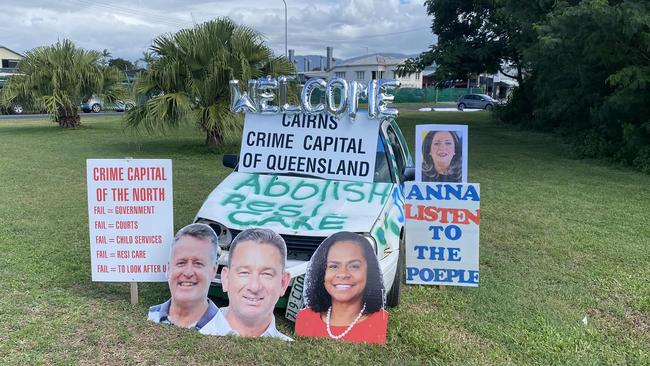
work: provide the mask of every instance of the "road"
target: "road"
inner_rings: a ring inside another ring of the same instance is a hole
[[[46,114],[22,114],[20,115],[0,115],[0,120],[12,120],[29,119],[42,118],[46,118],[49,116]],[[421,105],[411,104],[404,105],[400,104],[392,104],[388,106],[399,109],[404,110],[418,110],[421,108],[430,108],[433,106],[432,103],[422,103]],[[103,111],[99,113],[80,113],[80,116],[85,117],[91,117],[113,115],[121,115],[125,112]],[[450,107],[455,108],[455,103],[438,103],[435,107]]]
[[[18,115],[0,115],[0,120],[10,120],[31,119],[46,118],[49,116],[46,114],[22,114]],[[80,116],[85,117],[107,116],[110,115],[121,115],[125,112],[105,111],[107,112],[93,113],[80,113]]]
[[[421,103],[395,104],[390,104],[389,107],[396,108],[399,110],[418,110],[421,108],[430,108],[434,107],[439,108],[456,108],[456,102],[441,102],[437,103],[429,102],[423,102]]]

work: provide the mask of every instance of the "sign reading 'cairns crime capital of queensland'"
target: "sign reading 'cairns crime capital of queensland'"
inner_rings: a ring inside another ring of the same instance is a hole
[[[164,282],[169,250],[173,237],[172,162],[168,159],[87,159],[88,206],[92,275],[92,281],[144,282]]]
[[[325,113],[312,115],[299,113],[271,115],[246,114],[239,165],[239,172],[258,173],[292,173],[329,179],[365,182],[373,182],[379,121],[367,118],[367,114],[359,113],[353,124],[348,116],[336,117]]]

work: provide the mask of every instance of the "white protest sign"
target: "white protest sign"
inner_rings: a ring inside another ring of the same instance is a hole
[[[293,173],[330,179],[365,182],[373,182],[374,170],[378,137],[379,120],[368,119],[367,114],[359,113],[354,123],[347,117],[338,118],[324,113],[319,115],[297,114],[262,115],[258,114],[246,114],[242,142],[239,171],[250,173]]]
[[[169,257],[169,250],[173,237],[173,208],[172,163],[170,159],[87,159],[88,210],[90,237],[92,281],[143,282],[165,282],[166,267]]]
[[[406,200],[405,208],[406,248],[406,284],[469,286],[477,287],[479,282],[479,234],[480,212],[480,184],[434,183],[407,182],[405,186]]]

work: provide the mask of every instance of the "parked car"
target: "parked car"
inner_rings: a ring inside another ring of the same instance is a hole
[[[125,101],[118,100],[113,103],[109,104],[105,104],[101,99],[93,95],[94,96],[89,96],[84,99],[81,104],[80,107],[83,112],[88,113],[92,112],[94,113],[98,113],[103,110],[126,111],[134,107],[135,103],[129,100]]]
[[[0,107],[0,113],[5,114],[21,114],[25,111],[22,105],[17,103],[13,103],[7,107],[3,106],[4,107]]]
[[[22,105],[18,103],[12,103],[8,105],[0,105],[0,114],[21,114],[25,111]],[[8,80],[8,76],[6,74],[0,76],[0,92]]]
[[[287,270],[291,275],[290,287],[276,306],[286,308],[285,317],[294,322],[297,311],[303,308],[303,291],[305,270],[312,255],[325,238],[342,229],[358,233],[365,237],[375,250],[378,257],[387,292],[386,301],[387,306],[398,306],[405,264],[404,196],[403,182],[414,179],[413,160],[401,131],[395,121],[385,120],[380,125],[373,182],[369,183],[332,180],[294,174],[245,173],[237,171],[238,157],[234,155],[224,155],[224,165],[235,169],[210,194],[198,212],[194,221],[210,225],[218,234],[220,246],[225,254],[219,257],[218,273],[212,284],[210,292],[213,296],[224,297],[221,287],[221,270],[227,263],[229,246],[234,237],[248,227],[262,227],[274,230],[283,237],[287,245]]]
[[[457,108],[462,111],[466,108],[475,109],[481,109],[492,110],[498,103],[496,100],[489,96],[484,94],[468,94],[460,97],[457,103]]]

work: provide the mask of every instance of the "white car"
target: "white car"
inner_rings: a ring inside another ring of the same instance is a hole
[[[363,235],[373,246],[378,257],[387,291],[386,302],[388,306],[398,306],[404,269],[404,202],[403,183],[414,178],[413,161],[402,133],[394,120],[385,120],[380,124],[374,179],[372,183],[331,180],[297,175],[252,174],[235,171],[223,180],[210,194],[195,217],[195,222],[208,223],[219,235],[219,244],[226,254],[220,257],[218,274],[227,262],[228,248],[233,238],[242,230],[253,227],[262,227],[274,230],[283,237],[287,245],[288,257],[287,270],[291,273],[292,281],[287,293],[278,302],[277,307],[286,307],[285,317],[295,322],[295,315],[303,306],[303,281],[308,262],[315,250],[327,236],[339,231],[351,231]],[[220,274],[212,282],[211,295],[222,297]],[[223,164],[236,169],[237,156],[227,155]]]

